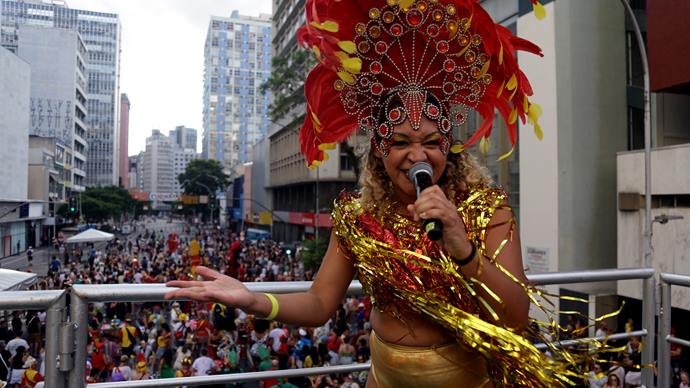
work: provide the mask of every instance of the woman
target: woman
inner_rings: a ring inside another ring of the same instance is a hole
[[[132,375],[132,376],[131,380],[145,380],[150,378],[150,375],[148,371],[147,364],[145,361],[138,361],[136,367],[136,369]]]
[[[612,373],[608,375],[608,379],[605,385],[604,384],[604,388],[620,388],[621,386],[619,379],[617,375]]]
[[[25,369],[24,365],[27,358],[26,349],[24,346],[18,346],[15,353],[10,359],[10,363],[9,366],[10,370],[9,383],[10,387],[20,386]]]
[[[338,353],[339,359],[338,363],[342,365],[347,365],[353,363],[354,357],[356,350],[354,346],[350,343],[351,339],[348,335],[343,338],[343,342],[339,348]]]
[[[162,378],[171,378],[175,377],[175,372],[173,368],[173,353],[171,349],[165,349],[160,360],[158,368],[160,372],[159,377]]]
[[[505,193],[492,187],[485,169],[459,144],[454,144],[453,126],[462,126],[472,108],[486,120],[464,146],[468,146],[489,134],[495,106],[503,117],[514,142],[516,118],[536,120],[539,109],[527,100],[532,90],[516,63],[516,49],[539,53],[539,49],[495,24],[475,0],[435,1],[373,1],[365,3],[330,0],[308,0],[307,23],[297,35],[302,44],[315,50],[320,62],[310,73],[305,84],[307,112],[300,138],[308,166],[318,166],[325,158],[324,151],[350,136],[358,127],[371,133],[371,146],[364,163],[360,194],[342,194],[333,211],[334,228],[322,264],[309,292],[278,295],[251,293],[241,282],[201,266],[196,270],[206,281],[170,281],[168,286],[181,288],[166,295],[168,299],[185,298],[223,303],[260,316],[302,326],[316,327],[325,323],[338,308],[355,273],[375,302],[371,315],[371,376],[366,387],[462,386],[467,387],[515,386],[559,386],[562,374],[519,334],[526,325],[529,302],[517,230]],[[424,162],[431,172],[431,185],[418,193],[407,172]],[[422,224],[432,219],[443,224],[439,240],[431,241]]]

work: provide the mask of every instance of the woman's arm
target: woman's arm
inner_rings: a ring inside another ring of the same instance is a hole
[[[528,317],[529,299],[523,288],[501,271],[486,258],[476,254],[472,261],[460,268],[463,275],[476,278],[498,295],[502,303],[496,301],[484,291],[480,289],[480,294],[497,313],[502,324],[514,328],[526,327]],[[435,185],[424,190],[414,204],[407,207],[416,220],[437,219],[443,222],[443,235],[439,243],[455,260],[463,260],[472,254],[472,245],[469,241],[465,226],[457,211],[456,206],[448,200],[445,194],[439,186]],[[495,260],[522,283],[526,282],[522,264],[521,249],[519,235],[511,213],[505,200],[496,210],[487,228],[485,244],[487,255],[492,256],[501,246],[504,240],[509,239]]]
[[[472,262],[460,268],[464,276],[476,278],[490,288],[501,299],[502,303],[497,302],[484,292],[480,293],[494,309],[503,323],[512,328],[524,328],[528,321],[529,299],[524,289],[518,284],[494,265],[485,257],[477,255]],[[523,267],[519,234],[517,226],[514,222],[512,212],[504,208],[500,208],[495,211],[487,229],[486,246],[486,255],[491,256],[498,250],[505,239],[507,242],[495,260],[524,285],[527,281]],[[503,207],[508,205],[504,202]]]
[[[286,323],[304,326],[319,326],[326,322],[340,303],[354,275],[354,268],[352,264],[343,254],[338,247],[338,241],[336,235],[332,233],[329,245],[318,273],[310,289],[306,292],[275,295],[279,305],[279,312],[275,319]],[[230,306],[241,308],[246,312],[256,314],[260,316],[268,316],[271,311],[271,301],[262,293],[252,293],[239,281],[204,267],[197,267],[197,273],[203,277],[206,281],[171,281],[166,284],[171,287],[181,287],[166,294],[166,299],[190,299],[202,302],[218,302]]]

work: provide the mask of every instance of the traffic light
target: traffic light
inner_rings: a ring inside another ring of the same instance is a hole
[[[78,204],[78,198],[76,197],[71,197],[69,198],[68,209],[68,214],[72,217],[76,217],[79,215]]]

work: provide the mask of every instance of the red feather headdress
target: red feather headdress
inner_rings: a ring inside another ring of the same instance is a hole
[[[516,51],[521,50],[541,55],[541,50],[530,42],[512,35],[508,29],[495,23],[476,0],[374,0],[364,1],[342,0],[306,0],[306,25],[299,30],[297,38],[301,45],[314,51],[320,63],[311,70],[305,83],[307,113],[300,133],[301,149],[310,168],[316,166],[328,157],[324,151],[347,139],[357,128],[372,132],[375,146],[383,145],[392,131],[391,124],[406,114],[413,128],[418,128],[421,113],[438,118],[439,129],[452,141],[450,128],[465,121],[470,110],[478,111],[484,121],[463,146],[453,146],[450,151],[457,152],[490,135],[495,108],[506,122],[511,143],[514,147],[517,136],[517,119],[533,122],[538,138],[542,134],[537,122],[540,108],[528,100],[533,91],[525,75],[518,67]],[[391,95],[397,96],[404,106],[404,110],[392,114],[386,110]],[[537,17],[543,17],[543,7],[536,0],[532,0]],[[431,94],[440,106],[428,102],[427,94]],[[382,114],[387,114],[387,122],[381,123]]]

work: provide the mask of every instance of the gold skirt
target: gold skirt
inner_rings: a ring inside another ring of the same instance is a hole
[[[457,343],[428,347],[413,347],[388,343],[380,339],[372,330],[370,338],[371,362],[371,373],[380,388],[421,387],[459,387],[468,388],[491,387],[486,366],[486,361],[477,353]]]

